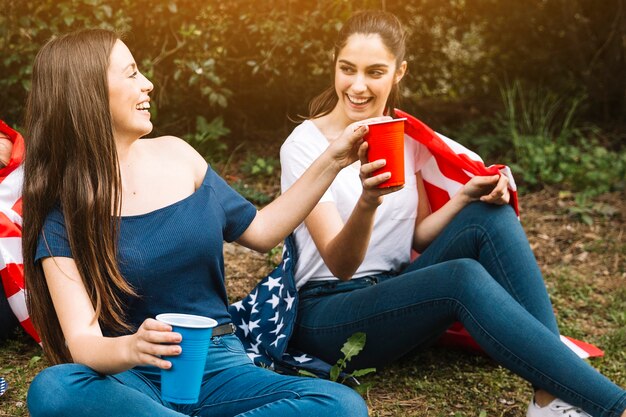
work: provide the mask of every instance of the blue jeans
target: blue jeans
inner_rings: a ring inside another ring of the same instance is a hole
[[[102,375],[83,365],[73,364],[58,365],[46,369],[36,376],[29,389],[27,402],[31,417],[50,416],[80,416],[101,417],[130,416],[136,417],[177,416],[202,416],[221,417],[232,416],[249,417],[278,416],[282,417],[317,416],[333,417],[348,416],[362,417],[368,415],[367,406],[361,397],[352,389],[330,381],[302,377],[284,376],[253,365],[236,335],[213,337],[207,358],[199,403],[189,405],[176,405],[160,399],[160,372],[157,368],[141,367],[114,375]]]
[[[340,282],[310,282],[301,288],[297,322],[291,342],[294,347],[319,357],[330,363],[335,363],[345,340],[355,332],[366,332],[367,338],[364,350],[351,361],[351,369],[384,366],[416,348],[426,346],[436,341],[453,322],[460,321],[476,341],[492,358],[533,384],[574,405],[579,406],[594,416],[619,416],[626,407],[626,392],[603,376],[575,354],[560,341],[557,325],[541,273],[523,230],[511,207],[474,203],[462,210],[427,249],[399,275],[384,274]]]

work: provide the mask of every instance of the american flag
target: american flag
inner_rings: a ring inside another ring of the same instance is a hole
[[[294,277],[296,254],[294,238],[291,234],[284,242],[282,260],[280,264],[252,290],[247,297],[229,306],[229,310],[233,322],[237,328],[236,333],[242,341],[248,355],[257,365],[269,368],[284,373],[297,373],[298,369],[303,369],[327,378],[331,366],[312,356],[288,347],[288,341],[293,331],[298,305],[298,295]]]
[[[0,273],[5,294],[13,312],[25,330],[39,343],[39,338],[31,323],[25,301],[23,260],[21,243],[22,239],[22,200],[21,196],[23,179],[24,142],[22,136],[7,125],[4,121],[0,120],[0,131],[9,137],[13,145],[10,161],[6,167],[0,169]]]
[[[249,357],[258,365],[271,368],[281,372],[294,373],[301,369],[311,372],[321,377],[328,377],[331,366],[317,358],[291,348],[288,344],[296,318],[298,298],[294,277],[296,253],[292,235],[285,240],[282,262],[252,290],[248,296],[228,307],[233,321],[237,328],[236,333],[242,341]],[[506,165],[496,165],[486,166],[478,155],[456,142],[434,131],[414,117],[400,110],[396,110],[396,117],[407,118],[405,125],[405,135],[419,142],[427,148],[431,155],[421,171],[431,208],[434,212],[442,206],[473,176],[493,175],[498,174],[505,175],[509,178],[510,203],[519,217],[517,188],[510,170]],[[482,351],[460,323],[455,323],[444,335],[439,342],[445,345],[461,346],[478,352]],[[594,346],[562,335],[561,340],[581,357],[601,356],[603,352]]]

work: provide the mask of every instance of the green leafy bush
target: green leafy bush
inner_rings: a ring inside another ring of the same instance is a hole
[[[594,194],[610,191],[623,186],[623,182],[626,177],[626,154],[611,151],[599,143],[598,129],[579,127],[574,124],[574,117],[583,98],[563,99],[552,93],[541,89],[524,90],[520,83],[516,83],[502,91],[505,109],[505,113],[501,120],[501,132],[508,135],[512,147],[513,159],[512,168],[529,188],[537,189],[545,185],[555,184],[571,190]]]
[[[617,24],[619,0],[607,0],[600,5],[592,0],[531,0],[516,3],[491,1],[482,2],[418,0],[407,2],[332,0],[305,2],[298,0],[238,0],[233,3],[208,0],[69,0],[12,1],[3,0],[0,18],[0,88],[4,95],[0,103],[0,117],[15,125],[20,122],[35,53],[51,36],[85,27],[104,27],[126,32],[125,40],[133,52],[141,70],[154,82],[153,109],[156,134],[194,135],[197,131],[197,117],[221,121],[230,131],[216,141],[261,140],[281,141],[292,127],[287,117],[305,113],[308,100],[327,86],[330,80],[332,43],[343,21],[357,10],[385,8],[399,16],[410,33],[407,54],[410,70],[404,82],[405,109],[414,113],[428,97],[443,101],[473,100],[492,110],[498,102],[499,84],[505,79],[521,79],[529,86],[548,85],[560,96],[585,97],[589,105],[577,110],[610,126],[622,122],[626,110],[623,44],[626,28]],[[481,135],[485,148],[497,147],[488,135]],[[561,158],[558,152],[546,147],[544,154]],[[541,157],[530,154],[526,158],[530,161]],[[518,141],[518,150],[523,152],[523,145]]]

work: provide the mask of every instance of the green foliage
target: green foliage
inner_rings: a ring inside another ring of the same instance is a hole
[[[220,115],[235,137],[265,135],[259,132],[271,132],[277,141],[284,137],[287,115],[305,114],[307,101],[329,84],[333,42],[342,22],[357,10],[385,8],[399,16],[410,33],[406,58],[411,68],[404,82],[405,109],[412,111],[415,104],[428,97],[450,100],[479,97],[488,102],[497,100],[499,83],[504,79],[521,79],[530,85],[548,85],[561,96],[582,93],[590,100],[585,113],[606,122],[621,121],[626,110],[623,44],[626,29],[618,21],[624,13],[620,0],[607,0],[600,5],[594,0],[531,0],[511,3],[491,0],[482,2],[417,0],[406,2],[327,0],[304,2],[300,0],[238,0],[236,4],[196,0],[42,0],[34,2],[2,0],[0,20],[0,89],[4,96],[0,103],[0,116],[14,125],[20,120],[30,81],[31,65],[36,52],[51,36],[85,27],[104,27],[126,32],[125,38],[142,70],[155,84],[153,105],[156,133],[172,133],[174,127],[185,133],[194,130],[197,115],[211,120]]]
[[[572,190],[592,194],[597,194],[623,187],[623,181],[626,176],[626,154],[614,152],[601,145],[597,136],[597,129],[577,127],[574,123],[574,117],[583,98],[564,99],[551,92],[540,89],[523,90],[521,83],[517,82],[501,91],[506,112],[500,119],[500,132],[510,141],[513,161],[512,168],[530,189],[536,189],[548,184],[556,184]]]
[[[220,160],[227,148],[226,144],[219,139],[231,132],[224,124],[222,117],[216,117],[210,123],[202,116],[196,116],[195,132],[183,136],[185,140],[207,157],[211,161]]]
[[[103,0],[77,0],[60,2],[52,0],[44,0],[33,2],[3,0],[0,5],[3,12],[0,16],[0,49],[2,53],[0,60],[0,89],[2,96],[0,103],[0,117],[14,123],[20,119],[26,94],[30,87],[31,66],[37,51],[51,37],[58,34],[86,27],[97,27],[124,30],[129,28],[130,18],[120,9]]]

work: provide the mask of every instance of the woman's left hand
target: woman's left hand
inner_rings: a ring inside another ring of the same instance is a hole
[[[330,144],[329,149],[333,158],[338,164],[342,168],[350,165],[358,160],[358,149],[363,141],[363,137],[368,131],[367,124],[387,120],[391,120],[392,118],[388,116],[370,118],[353,123],[346,127],[342,134]]]
[[[510,194],[508,188],[508,177],[505,175],[494,175],[492,176],[476,176],[470,179],[463,187],[460,191],[471,201],[482,201],[486,203],[501,205],[509,204]]]

